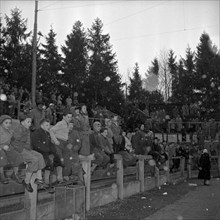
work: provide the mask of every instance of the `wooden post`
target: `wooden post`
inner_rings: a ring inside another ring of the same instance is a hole
[[[123,199],[123,167],[122,156],[118,154],[115,154],[114,157],[116,159],[117,167],[117,181],[118,193],[118,197],[119,199]]]
[[[191,168],[192,160],[192,156],[189,156],[189,158],[187,166],[187,179],[191,179],[192,177],[192,172]]]
[[[25,206],[26,216],[26,220],[36,220],[37,218],[37,186],[34,182],[36,178],[36,173],[34,173],[31,178],[31,180],[30,182],[33,189],[33,191],[32,193],[28,192],[25,188]]]
[[[159,187],[160,185],[159,173],[159,169],[156,165],[155,167],[155,183],[156,187]]]
[[[181,157],[180,162],[180,171],[182,178],[184,175],[185,161],[185,158],[183,157]]]
[[[144,189],[145,184],[144,171],[144,162],[145,160],[149,160],[153,158],[152,157],[151,155],[138,155],[137,158],[139,159],[138,162],[138,170],[137,168],[138,178],[137,178],[140,182],[140,192],[144,192],[145,188]]]
[[[138,178],[140,182],[140,192],[144,192],[144,158],[139,158],[138,165]]]
[[[84,178],[85,185],[86,191],[85,195],[86,197],[86,211],[89,211],[90,209],[90,197],[91,175],[91,162],[94,158],[93,154],[88,156],[80,156],[80,160],[82,165],[83,170],[85,171]]]

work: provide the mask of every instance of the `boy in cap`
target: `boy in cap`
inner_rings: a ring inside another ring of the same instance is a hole
[[[25,178],[22,182],[27,191],[32,192],[33,192],[33,189],[30,183],[33,173],[35,173],[36,171],[37,177],[35,180],[35,184],[45,186],[42,176],[42,170],[45,166],[45,162],[43,156],[39,153],[33,150],[32,149],[30,139],[30,128],[32,121],[31,116],[22,114],[19,117],[20,123],[16,129],[14,131],[11,143],[15,150],[16,150],[20,153],[23,158],[23,160],[27,163],[27,167],[26,171]]]

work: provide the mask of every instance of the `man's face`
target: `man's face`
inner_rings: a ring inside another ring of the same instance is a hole
[[[94,130],[94,131],[99,132],[101,128],[101,124],[99,123],[94,124],[94,128],[93,126]]]
[[[81,109],[81,110],[83,113],[87,113],[87,108],[84,104]]]
[[[106,137],[107,137],[108,131],[106,130],[105,129],[102,133],[103,136]]]
[[[28,130],[30,128],[32,121],[32,119],[30,118],[26,118],[22,123],[24,127],[26,127]]]
[[[50,123],[48,122],[44,122],[41,126],[42,129],[46,131],[49,131],[50,127]]]
[[[79,115],[79,109],[75,109],[75,114],[78,115]]]
[[[39,110],[43,110],[43,104],[40,104],[37,106]]]
[[[72,119],[72,114],[68,114],[65,116],[63,116],[64,120],[68,123],[70,123],[70,122]]]
[[[12,121],[11,119],[7,119],[3,121],[2,125],[5,129],[9,129],[11,127]]]

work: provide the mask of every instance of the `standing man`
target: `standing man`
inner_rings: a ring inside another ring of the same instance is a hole
[[[30,115],[32,120],[31,129],[30,127],[31,131],[34,131],[40,127],[40,122],[44,117],[45,119],[45,112],[43,107],[44,105],[42,101],[38,101],[37,103],[36,101],[36,108],[32,109],[30,113]]]
[[[118,121],[118,117],[117,115],[113,115],[111,119],[112,121],[111,127],[110,127],[113,133],[113,144],[114,152],[117,152],[117,148],[118,148],[122,140],[121,135],[121,128]]]

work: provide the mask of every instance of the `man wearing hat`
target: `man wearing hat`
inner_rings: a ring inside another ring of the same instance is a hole
[[[4,174],[4,166],[8,165],[8,163],[13,166],[13,171],[14,171],[12,175],[13,179],[20,183],[20,179],[18,176],[18,168],[21,163],[23,163],[23,160],[20,154],[16,151],[14,149],[11,145],[12,131],[11,132],[12,119],[10,116],[6,115],[2,115],[0,118],[0,165],[0,174],[1,180],[0,180],[3,184],[7,184],[9,182],[8,181]]]
[[[30,182],[32,177],[33,173],[36,173],[37,177],[35,180],[35,184],[37,184],[45,186],[42,177],[42,170],[45,166],[45,162],[43,156],[39,153],[33,150],[32,151],[30,136],[30,131],[29,129],[31,125],[32,121],[31,116],[23,114],[20,114],[19,117],[20,123],[14,131],[12,138],[11,143],[15,150],[20,153],[23,159],[27,164],[27,167],[25,177],[23,184],[27,191],[32,192],[33,192],[33,189]]]

